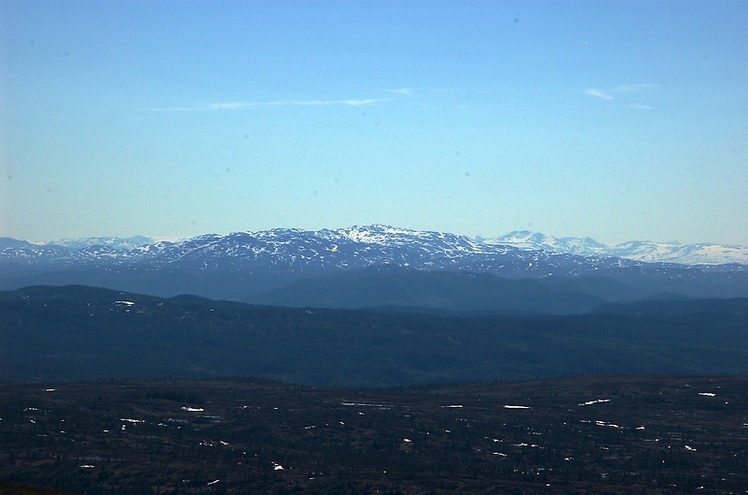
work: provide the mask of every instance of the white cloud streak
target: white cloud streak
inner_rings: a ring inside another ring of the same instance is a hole
[[[404,87],[403,88],[393,89],[385,89],[386,92],[405,96],[412,96],[412,92],[410,88]]]
[[[621,84],[608,89],[588,88],[585,90],[585,94],[604,100],[614,100],[617,93],[628,93],[656,87],[659,85],[648,83],[640,83],[638,84]]]
[[[613,97],[605,91],[593,88],[590,88],[585,90],[586,94],[594,97],[606,100],[613,100]]]
[[[370,98],[370,99],[316,100],[289,100],[255,101],[219,102],[192,106],[178,107],[151,107],[146,109],[150,111],[161,112],[202,112],[243,110],[252,108],[275,107],[304,106],[353,106],[353,107],[370,105],[391,100],[388,98]]]

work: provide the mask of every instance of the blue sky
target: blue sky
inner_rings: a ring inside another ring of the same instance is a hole
[[[559,236],[590,236],[607,243],[636,239],[748,244],[748,2],[740,1],[287,1],[0,1],[0,168],[0,235],[33,240],[136,234],[171,237],[284,227],[315,229],[377,223],[490,237],[520,228]]]

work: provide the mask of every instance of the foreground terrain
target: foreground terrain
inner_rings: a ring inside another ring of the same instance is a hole
[[[441,387],[378,389],[320,388],[246,379],[126,381],[50,384],[7,384],[0,387],[0,481],[34,484],[80,494],[352,493],[566,493],[585,494],[745,493],[748,486],[748,377],[592,377]]]

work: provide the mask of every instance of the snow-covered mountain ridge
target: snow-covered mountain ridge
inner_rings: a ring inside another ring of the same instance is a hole
[[[199,263],[211,268],[283,267],[293,269],[358,268],[381,264],[393,264],[402,266],[443,268],[451,264],[462,266],[469,257],[504,254],[508,251],[521,251],[508,246],[484,246],[464,236],[434,232],[424,232],[376,225],[332,230],[306,231],[299,229],[277,229],[253,232],[237,232],[224,235],[209,234],[176,241],[160,241],[118,248],[127,243],[109,242],[103,245],[94,239],[89,243],[79,239],[73,246],[54,243],[36,244],[8,238],[0,239],[0,260],[24,264],[50,263],[68,265],[84,263],[108,263],[121,264],[144,263],[154,265]],[[528,252],[522,251],[524,257],[533,257]]]
[[[691,265],[748,264],[748,247],[742,246],[705,243],[696,244],[662,243],[647,241],[629,241],[612,245],[605,245],[587,237],[583,238],[571,237],[558,238],[544,234],[524,230],[512,232],[500,237],[484,241],[488,244],[508,245],[529,250],[540,250],[558,253],[565,253],[583,256],[606,256],[622,258],[645,262],[673,263]]]
[[[313,304],[332,305],[345,299],[341,294],[367,289],[359,304],[416,304],[428,306],[446,285],[463,284],[470,300],[486,299],[484,292],[494,290],[481,284],[494,278],[543,280],[560,300],[573,294],[614,301],[669,294],[691,297],[748,297],[748,263],[717,264],[717,255],[705,259],[703,246],[685,252],[693,260],[713,262],[699,265],[640,261],[651,253],[670,253],[652,242],[619,247],[620,252],[641,258],[633,259],[612,256],[610,249],[590,239],[556,239],[536,233],[515,233],[503,238],[484,240],[449,233],[403,229],[380,225],[317,230],[277,229],[255,232],[236,232],[224,235],[210,234],[179,240],[115,239],[107,238],[83,239],[61,243],[35,244],[21,240],[0,238],[0,290],[11,290],[32,285],[85,285],[169,297],[180,294],[190,294],[217,299],[248,301],[253,297],[289,289],[277,299],[252,299],[262,304],[298,305],[310,300],[307,292],[328,294],[329,298]],[[471,281],[451,279],[454,274],[477,277]],[[413,276],[417,272],[444,275],[428,278]],[[549,300],[540,308],[551,308],[558,300]],[[734,256],[723,261],[744,260]]]
[[[611,245],[602,244],[588,237],[555,237],[541,233],[521,230],[491,239],[476,239],[449,233],[413,230],[382,225],[371,225],[313,231],[298,229],[278,229],[250,232],[236,232],[224,235],[211,234],[173,241],[157,241],[149,237],[137,236],[124,239],[115,237],[95,237],[72,240],[68,239],[46,243],[35,243],[7,238],[0,239],[0,259],[31,262],[45,260],[68,261],[103,260],[118,261],[155,260],[172,261],[209,253],[237,257],[264,257],[289,255],[292,250],[301,259],[338,254],[347,246],[356,245],[358,256],[379,248],[394,255],[406,250],[411,254],[420,252],[423,257],[436,255],[450,259],[474,255],[507,254],[508,249],[597,258],[619,258],[648,263],[672,263],[688,265],[712,265],[735,264],[748,265],[748,247],[716,244],[690,244],[632,241]],[[392,259],[391,262],[400,262],[408,267],[407,259]]]

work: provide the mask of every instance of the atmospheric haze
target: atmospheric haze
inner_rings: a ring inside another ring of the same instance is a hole
[[[522,228],[560,236],[590,236],[606,244],[636,239],[748,245],[748,3],[741,1],[404,2],[386,1],[265,2],[69,1],[1,1],[0,78],[0,235],[37,241],[90,236],[182,236],[287,227],[314,229],[377,224],[491,237]]]

